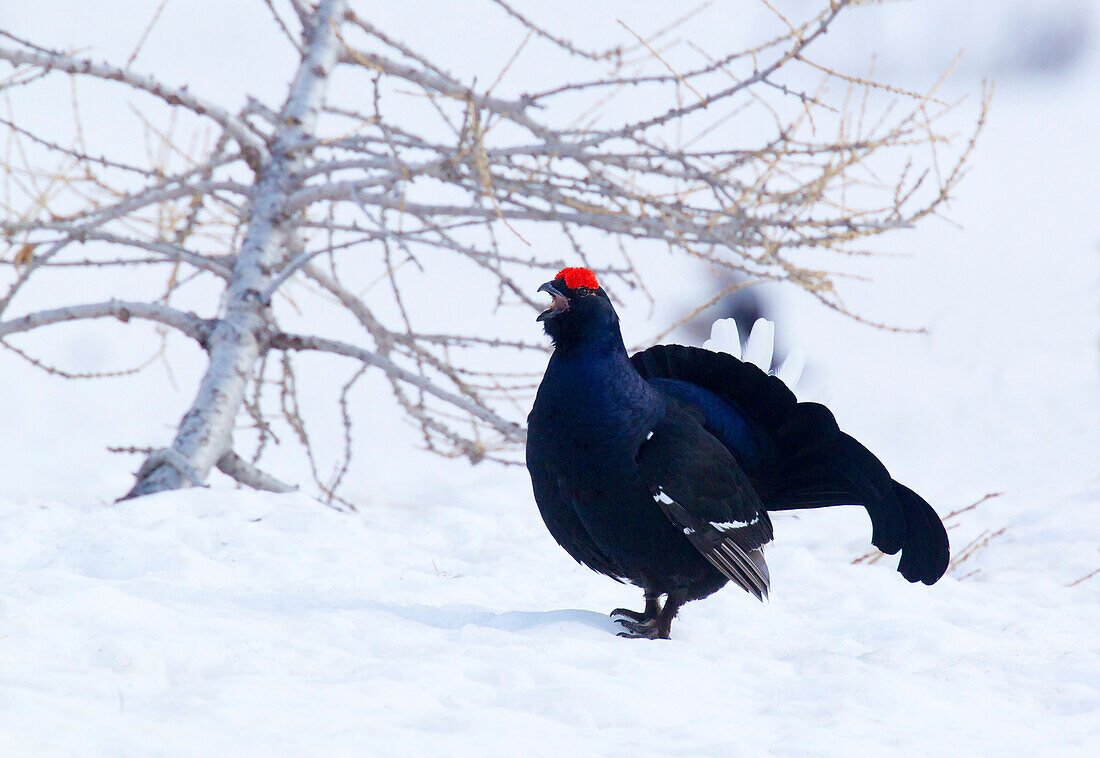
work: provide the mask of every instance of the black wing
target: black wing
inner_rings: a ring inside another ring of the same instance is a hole
[[[668,412],[640,448],[637,461],[642,478],[660,509],[684,533],[695,548],[726,577],[760,599],[768,595],[769,579],[759,548],[772,539],[772,525],[753,487],[728,450],[704,428],[696,417],[670,399]]]
[[[563,497],[556,477],[529,448],[527,456],[527,466],[531,476],[535,500],[545,524],[557,543],[576,560],[594,570],[620,581],[623,574],[614,561],[602,553],[577,516],[571,504]]]
[[[753,469],[753,483],[768,511],[811,508],[836,505],[863,505],[872,521],[872,544],[887,554],[902,553],[898,569],[907,580],[933,584],[947,569],[950,551],[946,531],[934,509],[918,495],[892,479],[884,465],[865,447],[840,429],[828,407],[815,403],[800,403],[782,381],[735,357],[698,348],[662,344],[633,355],[630,361],[646,379],[675,379],[699,386],[719,397],[767,438],[767,461]]]

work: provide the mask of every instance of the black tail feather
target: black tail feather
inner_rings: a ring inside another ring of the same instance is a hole
[[[840,431],[830,440],[817,440],[787,460],[783,467],[771,473],[761,489],[774,488],[772,492],[761,496],[767,510],[789,510],[844,505],[863,505],[872,523],[872,544],[886,554],[902,553],[897,570],[909,581],[932,584],[944,574],[949,557],[948,539],[943,524],[931,506],[910,489],[894,481],[880,461],[862,445],[848,435]]]
[[[905,513],[914,520],[923,519],[924,529],[919,531],[920,537],[908,537],[902,552],[902,564],[898,570],[911,582],[920,581],[928,585],[935,583],[947,570],[950,558],[949,542],[945,527],[938,515],[926,501],[906,486],[896,482],[894,486],[896,497]],[[906,554],[913,545],[913,557],[906,566]]]
[[[900,505],[894,491],[894,482],[878,459],[852,437],[837,430],[830,439],[815,439],[810,445],[784,460],[781,466],[771,472],[762,483],[762,489],[771,490],[762,500],[768,510],[788,510],[843,505],[862,505],[867,511],[872,524],[872,544],[884,553],[895,554],[905,546],[907,537],[917,527],[910,527],[908,517]]]
[[[950,558],[946,530],[933,508],[912,490],[894,481],[883,464],[866,447],[840,430],[829,408],[816,403],[799,403],[782,381],[730,356],[690,347],[658,346],[632,356],[632,362],[645,378],[677,378],[702,386],[719,395],[766,432],[775,449],[772,464],[750,475],[767,511],[803,509],[841,505],[861,505],[866,508],[872,524],[872,544],[887,555],[901,552],[898,570],[909,582],[935,583],[945,572]]]

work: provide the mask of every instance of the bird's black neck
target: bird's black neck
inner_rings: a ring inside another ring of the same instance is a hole
[[[588,360],[622,362],[630,361],[619,329],[616,324],[614,328],[577,334],[563,335],[554,342],[554,356],[561,360]]]
[[[549,363],[539,393],[543,402],[556,412],[571,416],[578,424],[622,424],[634,426],[658,412],[661,402],[659,396],[638,373],[630,362],[619,330],[616,324],[613,329],[588,334],[584,340],[559,342]]]

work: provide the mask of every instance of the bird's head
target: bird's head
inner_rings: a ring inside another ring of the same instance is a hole
[[[601,288],[595,275],[589,268],[569,267],[561,270],[553,280],[540,286],[537,291],[549,294],[552,299],[550,306],[537,317],[557,348],[572,347],[604,337],[621,340],[617,315],[606,292]]]

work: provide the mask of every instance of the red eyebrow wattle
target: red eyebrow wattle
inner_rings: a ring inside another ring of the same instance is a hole
[[[554,279],[564,279],[567,287],[571,289],[576,289],[580,287],[586,287],[590,289],[598,289],[600,286],[595,275],[590,269],[581,267],[567,267],[560,270]]]

